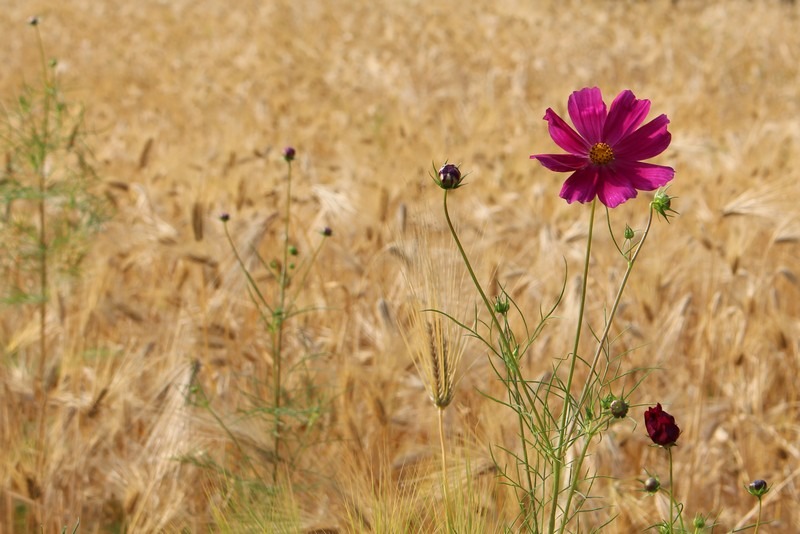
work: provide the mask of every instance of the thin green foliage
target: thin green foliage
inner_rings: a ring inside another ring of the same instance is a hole
[[[619,254],[626,261],[626,269],[615,298],[605,317],[602,331],[597,332],[589,326],[596,348],[591,358],[584,358],[580,352],[582,334],[586,328],[584,324],[596,204],[591,205],[589,227],[576,328],[571,351],[566,358],[554,358],[552,372],[543,380],[532,380],[524,376],[522,361],[549,320],[553,318],[564,294],[566,279],[552,307],[539,313],[539,321],[532,332],[522,310],[501,285],[501,293],[492,304],[478,279],[451,220],[447,204],[449,189],[444,187],[444,215],[462,259],[489,316],[488,320],[475,320],[487,333],[462,325],[470,335],[480,340],[490,352],[490,366],[507,393],[505,399],[485,395],[491,400],[512,410],[517,416],[518,447],[494,446],[507,456],[513,465],[505,466],[492,449],[491,454],[505,483],[516,489],[520,512],[512,522],[511,528],[536,533],[582,531],[581,514],[602,511],[604,505],[586,506],[597,499],[591,492],[598,475],[585,471],[584,463],[598,437],[625,414],[611,414],[611,404],[617,400],[624,402],[641,383],[642,378],[626,391],[615,385],[634,371],[625,371],[621,360],[625,353],[611,356],[615,339],[610,337],[611,328],[632,270],[649,232],[655,211],[651,205],[646,227],[635,243],[627,236],[621,247],[612,232],[612,240]],[[517,313],[521,319],[523,334],[519,336],[510,325],[509,312]],[[580,367],[585,381],[576,389],[574,384]],[[566,363],[566,377],[562,379],[562,368]],[[607,211],[608,226],[611,230],[610,215]]]
[[[0,257],[0,274],[4,283],[0,289],[0,304],[17,314],[28,306],[34,306],[38,315],[38,353],[21,352],[4,362],[27,367],[38,402],[36,435],[30,439],[35,443],[37,479],[42,480],[49,451],[46,436],[48,395],[58,378],[58,354],[52,355],[48,342],[48,316],[51,297],[57,286],[63,303],[69,298],[66,294],[69,282],[78,276],[90,244],[90,237],[110,215],[107,204],[94,190],[98,177],[92,165],[92,153],[86,142],[87,133],[82,105],[67,100],[57,76],[57,61],[47,57],[38,18],[28,21],[35,33],[40,68],[38,81],[33,85],[25,84],[12,103],[0,102],[0,151],[6,158],[0,171],[0,237],[3,245]]]
[[[270,339],[269,354],[272,364],[264,367],[264,372],[252,377],[252,389],[240,391],[248,404],[231,416],[225,416],[213,407],[213,401],[199,385],[195,385],[192,399],[196,406],[207,411],[223,430],[232,444],[245,471],[225,470],[225,483],[237,491],[228,506],[215,511],[233,531],[239,528],[256,528],[271,531],[293,531],[297,522],[275,514],[280,507],[274,493],[284,494],[291,489],[291,474],[298,469],[303,455],[317,439],[325,409],[326,392],[316,383],[316,376],[311,370],[313,361],[321,355],[315,352],[304,353],[289,349],[289,323],[296,318],[320,310],[298,305],[324,242],[331,233],[328,228],[320,232],[321,237],[307,257],[301,258],[292,238],[292,159],[286,150],[283,155],[287,165],[285,203],[283,207],[283,234],[280,240],[278,258],[266,259],[256,250],[246,251],[257,259],[256,266],[266,272],[269,284],[258,283],[262,276],[248,266],[235,242],[228,225],[229,215],[221,216],[228,245],[247,283],[247,295]],[[244,441],[235,428],[241,425],[265,428],[267,439]],[[255,513],[257,506],[272,509]]]

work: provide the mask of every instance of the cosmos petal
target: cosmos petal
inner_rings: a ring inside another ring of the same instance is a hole
[[[635,161],[615,161],[613,165],[613,174],[623,179],[636,189],[646,191],[651,191],[656,189],[665,185],[673,179],[675,172],[673,168],[665,166],[658,165]]]
[[[544,117],[548,122],[548,126],[550,135],[553,140],[559,147],[572,154],[588,155],[590,145],[571,127],[558,115],[550,108],[548,108]]]
[[[632,198],[637,197],[637,190],[628,178],[621,174],[613,172],[609,168],[605,167],[600,169],[600,179],[597,194],[600,201],[609,208],[613,208]]]
[[[538,160],[542,165],[550,170],[558,172],[571,172],[581,168],[589,164],[588,157],[572,154],[540,154],[538,155],[531,155],[530,158]]]
[[[635,98],[633,92],[629,90],[625,90],[620,93],[611,104],[608,116],[605,123],[603,135],[603,141],[613,146],[631,132],[641,125],[649,112],[650,108],[650,101],[645,99],[640,100]]]
[[[576,171],[567,179],[563,185],[560,193],[560,197],[565,199],[569,203],[576,201],[583,203],[589,202],[595,198],[598,185],[599,175],[597,166],[589,165]]]
[[[667,126],[669,122],[668,118],[662,114],[622,139],[617,144],[613,146],[615,157],[624,160],[642,160],[654,157],[662,153],[669,145],[671,141],[671,135],[667,130]]]
[[[568,110],[570,117],[578,132],[589,144],[590,146],[601,141],[607,114],[607,109],[605,103],[603,102],[601,92],[599,88],[596,87],[592,88],[586,88],[572,93],[568,100]]]

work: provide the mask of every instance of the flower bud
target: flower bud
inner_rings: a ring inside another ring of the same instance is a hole
[[[499,314],[504,315],[509,311],[510,305],[508,299],[503,296],[498,296],[495,300],[494,308],[495,312]]]
[[[698,514],[693,521],[693,525],[696,530],[700,530],[705,528],[706,526],[706,518],[699,514]]]
[[[630,226],[626,224],[624,231],[624,239],[629,240],[633,239],[634,235],[635,235],[633,230]]]
[[[290,162],[294,160],[295,159],[296,151],[294,147],[289,146],[283,149],[283,156],[285,160],[285,161]]]
[[[655,193],[652,203],[651,201],[651,206],[657,213],[663,217],[666,222],[669,222],[669,218],[673,216],[672,214],[677,214],[679,213],[671,208],[671,201],[673,197],[668,195],[665,189],[660,189]]]
[[[660,481],[654,477],[650,477],[645,480],[644,485],[644,489],[647,493],[654,494],[660,489]]]
[[[224,212],[220,214],[219,219],[224,223],[228,222],[230,219],[230,215],[226,212]]]
[[[459,187],[462,177],[461,172],[457,166],[453,164],[446,164],[440,168],[438,172],[438,179],[437,181],[438,185],[444,189],[454,189]]]
[[[288,248],[289,255],[296,256],[298,255],[298,250],[296,246],[292,245],[291,244]]]
[[[769,488],[766,481],[761,479],[757,479],[749,484],[748,488],[748,492],[755,497],[759,498],[768,492]]]
[[[624,418],[627,415],[629,406],[624,400],[620,399],[616,399],[610,403],[610,411],[613,416],[618,419]]]
[[[31,26],[37,26],[39,23],[39,18],[36,16],[31,16],[28,20],[28,24]]]
[[[673,416],[663,410],[659,402],[656,407],[652,407],[647,410],[644,415],[645,425],[648,435],[655,444],[666,448],[674,446],[681,432],[677,425]]]
[[[322,231],[322,235],[326,237],[330,237],[332,234],[332,228],[325,226]]]

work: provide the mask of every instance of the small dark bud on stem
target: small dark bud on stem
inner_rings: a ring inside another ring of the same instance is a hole
[[[624,400],[620,399],[616,399],[610,403],[610,411],[615,418],[619,419],[623,418],[627,415],[629,406]]]
[[[761,479],[757,479],[749,484],[748,488],[748,492],[752,495],[760,499],[761,497],[769,491],[769,488],[766,481]]]
[[[656,493],[660,488],[660,484],[659,480],[654,477],[650,477],[644,481],[644,490],[649,493],[652,494]]]
[[[444,189],[454,189],[460,186],[462,178],[461,172],[457,166],[453,164],[446,164],[440,168],[438,172],[438,177],[437,184]]]

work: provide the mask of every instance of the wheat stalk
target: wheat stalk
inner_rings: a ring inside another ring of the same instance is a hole
[[[457,274],[454,251],[446,248],[435,248],[430,246],[431,232],[420,231],[418,235],[416,254],[411,254],[404,274],[412,297],[406,323],[400,325],[400,330],[408,351],[433,403],[437,409],[440,443],[446,520],[449,528],[450,524],[447,458],[444,435],[444,411],[451,404],[456,391],[459,363],[464,353],[466,339],[462,328],[456,321],[456,314],[465,309],[460,304],[459,282],[463,279]]]

